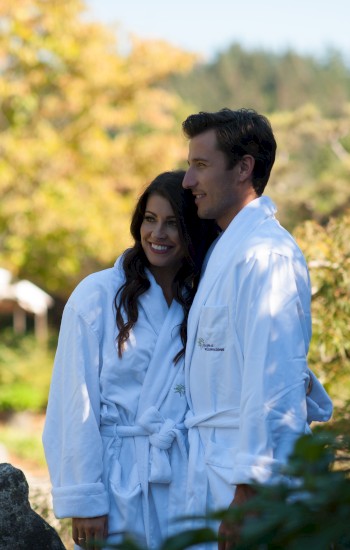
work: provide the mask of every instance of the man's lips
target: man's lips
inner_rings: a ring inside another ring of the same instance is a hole
[[[205,196],[205,194],[203,193],[197,193],[193,194],[193,195],[195,199],[195,202],[204,198]]]

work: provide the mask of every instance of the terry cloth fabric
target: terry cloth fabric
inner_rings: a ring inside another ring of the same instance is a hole
[[[178,330],[183,316],[181,305],[174,301],[169,308],[161,290],[149,271],[150,289],[140,297],[138,321],[131,333],[122,357],[118,358],[114,298],[124,279],[120,258],[113,268],[91,275],[81,282],[70,298],[64,310],[50,391],[43,441],[51,478],[54,510],[57,517],[92,517],[109,514],[109,542],[119,542],[123,533],[131,533],[139,542],[155,549],[163,538],[177,531],[181,527],[172,521],[184,513],[184,499],[187,471],[187,440],[183,422],[187,408],[184,385],[184,366],[181,360],[174,366],[173,358],[182,346]]]

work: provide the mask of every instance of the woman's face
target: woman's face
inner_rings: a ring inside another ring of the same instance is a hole
[[[175,275],[181,265],[184,254],[184,248],[181,242],[177,222],[172,207],[167,199],[157,194],[151,194],[147,200],[145,214],[140,228],[141,238],[141,245],[152,269],[156,268],[156,270],[163,268],[170,270]]]

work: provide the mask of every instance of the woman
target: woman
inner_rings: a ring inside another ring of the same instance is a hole
[[[182,188],[183,171],[161,173],[148,187],[140,198],[132,217],[131,228],[134,244],[117,261],[114,267],[91,275],[80,283],[68,301],[63,315],[50,392],[43,441],[51,478],[54,509],[57,518],[72,517],[72,533],[75,543],[82,547],[94,541],[108,538],[108,542],[120,542],[125,534],[131,534],[137,542],[155,549],[165,537],[177,530],[174,519],[184,513],[187,464],[187,444],[183,421],[187,408],[185,394],[183,360],[188,312],[197,286],[199,274],[206,250],[216,235],[213,224],[198,219],[192,194]]]

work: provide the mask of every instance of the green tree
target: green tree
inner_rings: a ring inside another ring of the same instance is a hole
[[[343,116],[339,118],[329,118],[322,116],[321,112],[313,105],[307,104],[294,111],[272,113],[270,118],[278,143],[276,162],[267,191],[277,203],[279,219],[290,229],[294,228],[297,224],[307,219],[313,219],[323,225],[333,216],[338,215],[350,206],[350,192],[347,184],[350,174],[350,104],[344,106]]]
[[[169,82],[184,97],[202,110],[217,110],[218,105],[234,108],[242,106],[255,108],[260,111],[271,113],[275,111],[290,111],[312,101],[326,117],[341,116],[343,106],[350,101],[350,69],[338,51],[330,49],[320,58],[298,54],[291,50],[278,53],[260,49],[246,50],[236,42],[218,54],[212,62],[199,61],[192,72],[186,75],[177,75],[170,77]]]

